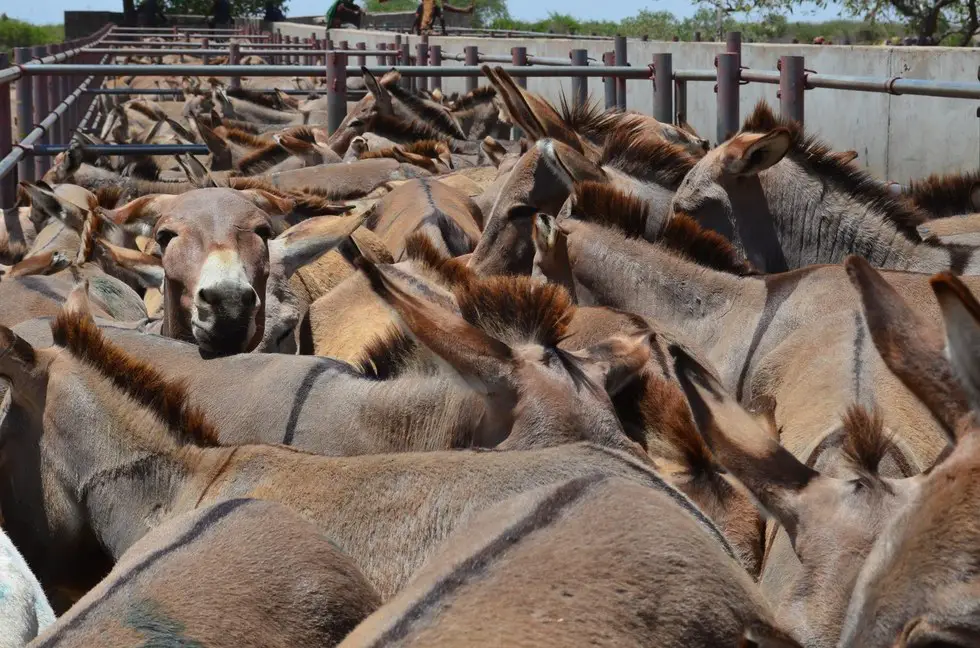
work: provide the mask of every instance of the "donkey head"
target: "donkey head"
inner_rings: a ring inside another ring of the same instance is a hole
[[[889,479],[880,475],[877,468],[887,454],[896,452],[885,437],[879,419],[860,409],[852,409],[845,419],[844,452],[852,459],[846,473],[835,478],[801,462],[779,444],[762,421],[742,408],[706,368],[676,345],[671,347],[676,373],[688,399],[698,429],[717,460],[754,495],[761,508],[784,527],[802,567],[795,580],[787,589],[788,597],[778,603],[777,621],[805,646],[834,647],[856,578],[876,538],[887,528],[893,516],[914,498],[916,479]]]
[[[590,440],[643,455],[643,450],[626,436],[613,408],[611,396],[635,380],[652,353],[647,334],[611,338],[584,350],[572,352],[560,349],[556,345],[565,332],[573,308],[565,291],[559,286],[540,284],[526,277],[496,277],[486,280],[469,282],[457,287],[456,296],[462,317],[409,294],[380,269],[362,260],[360,264],[376,293],[395,311],[404,328],[443,362],[457,376],[486,399],[488,416],[498,417],[494,428],[511,432],[501,447],[522,449],[582,440]]]

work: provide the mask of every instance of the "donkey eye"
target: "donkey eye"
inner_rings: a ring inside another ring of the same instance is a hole
[[[170,230],[161,230],[157,232],[155,239],[156,243],[161,247],[161,251],[165,251],[167,246],[177,235],[177,233]]]

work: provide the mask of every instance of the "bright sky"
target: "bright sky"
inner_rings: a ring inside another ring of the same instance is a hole
[[[642,9],[670,11],[676,15],[683,17],[693,14],[697,6],[689,0],[618,0],[603,2],[592,0],[509,0],[510,13],[516,18],[530,20],[543,18],[553,11],[569,14],[582,19],[597,19],[618,20],[635,14]],[[62,13],[65,9],[78,10],[100,10],[121,11],[122,0],[0,0],[0,11],[12,17],[35,23],[59,23],[63,21]],[[295,15],[311,15],[325,13],[330,0],[289,0],[288,13]],[[840,13],[836,6],[825,9],[797,11],[791,18],[800,20],[819,20],[839,17]],[[467,4],[458,0],[455,4]]]

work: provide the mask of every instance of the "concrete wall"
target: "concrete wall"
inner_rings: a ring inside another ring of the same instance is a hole
[[[817,89],[806,92],[805,117],[808,131],[819,135],[837,150],[857,149],[860,161],[879,177],[902,182],[928,173],[976,169],[980,155],[980,121],[974,101]],[[773,71],[781,55],[804,55],[807,68],[823,73],[884,78],[895,76],[976,83],[978,58],[975,50],[954,48],[827,46],[768,44],[743,44],[743,66]],[[570,49],[587,48],[591,57],[599,61],[603,52],[612,49],[612,42],[568,39],[525,39],[446,37],[431,36],[429,44],[440,44],[446,54],[461,54],[464,46],[476,44],[484,54],[509,55],[512,46],[525,46],[533,55],[566,58]],[[674,69],[712,69],[714,56],[725,49],[722,44],[628,41],[628,56],[632,66],[646,65],[656,52],[672,52]],[[688,83],[688,120],[702,135],[715,141],[717,108],[712,83]],[[761,98],[778,107],[777,85],[749,84],[741,87],[740,112],[745,117]],[[627,81],[627,107],[652,115],[652,83],[641,80]],[[367,42],[370,50],[380,43],[394,42],[394,34],[361,30],[330,30],[333,41]],[[556,102],[561,92],[571,95],[571,79],[531,79],[527,87]],[[284,34],[309,36],[311,26],[276,23]],[[465,80],[446,78],[441,85],[446,92],[463,91]],[[589,79],[589,92],[601,102],[604,93],[599,79]],[[419,37],[403,35],[414,47]],[[462,65],[454,61],[445,61],[445,65]]]

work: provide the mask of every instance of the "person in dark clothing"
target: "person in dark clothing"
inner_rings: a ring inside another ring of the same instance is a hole
[[[285,16],[282,11],[277,2],[270,1],[265,3],[265,13],[263,19],[264,22],[279,22],[285,20]]]
[[[158,0],[143,0],[138,9],[138,25],[141,27],[157,27],[165,25],[167,21]]]
[[[329,9],[326,16],[326,22],[327,28],[339,28],[346,24],[351,24],[359,27],[360,25],[363,12],[352,0],[337,0]]]
[[[232,22],[232,13],[230,0],[214,0],[212,7],[208,14],[209,18],[208,23],[208,27],[225,26],[229,26]]]

